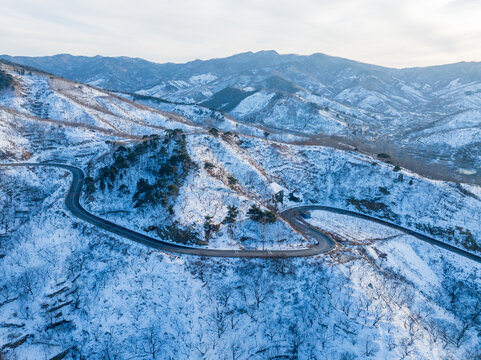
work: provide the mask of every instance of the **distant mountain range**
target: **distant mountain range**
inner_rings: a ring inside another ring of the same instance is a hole
[[[428,165],[439,171],[438,166],[447,166],[456,177],[480,183],[481,177],[481,63],[461,63],[420,68],[393,69],[320,54],[307,56],[281,55],[274,51],[263,51],[255,53],[249,52],[225,58],[203,61],[197,60],[183,64],[159,64],[136,58],[59,55],[44,57],[15,57],[4,55],[4,59],[30,66],[76,81],[115,91],[134,93],[145,97],[134,99],[165,110],[179,112],[188,117],[205,116],[198,107],[219,110],[240,121],[258,124],[268,129],[275,129],[309,137],[314,141],[328,137],[357,148],[362,151],[385,153],[403,165],[413,168],[419,165],[409,163],[419,161],[424,168]],[[191,105],[168,104],[168,102],[182,103]]]
[[[172,65],[180,75],[152,79],[146,88],[120,87],[113,93],[0,59],[0,332],[0,359],[246,359],[481,359],[481,269],[475,260],[481,253],[481,187],[430,180],[399,166],[394,151],[415,150],[421,174],[435,168],[438,180],[458,174],[436,166],[434,152],[419,155],[426,137],[438,135],[444,146],[431,149],[445,152],[448,165],[458,170],[462,160],[449,156],[469,147],[479,152],[475,130],[479,126],[477,81],[473,75],[428,85],[420,80],[401,80],[396,71],[318,55],[308,58],[261,53],[186,65]],[[128,82],[141,75],[142,60],[84,58],[105,79]],[[222,256],[245,256],[257,250],[271,259],[229,259]],[[455,147],[456,135],[464,131],[471,136],[468,145]],[[64,67],[46,58],[44,70],[58,74]],[[436,247],[412,235],[422,233],[441,242]],[[87,70],[68,70],[102,86]],[[359,154],[371,145],[375,157]],[[125,65],[104,65],[110,61],[131,64],[128,72]],[[316,252],[335,241],[327,253]],[[193,247],[177,254],[180,245]],[[394,225],[368,220],[374,217]],[[300,254],[296,260],[283,257]]]

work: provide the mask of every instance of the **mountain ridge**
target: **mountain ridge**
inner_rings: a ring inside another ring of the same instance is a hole
[[[130,93],[162,100],[157,102],[132,95],[130,99],[161,110],[177,112],[199,124],[209,117],[197,105],[206,106],[222,112],[241,122],[255,124],[273,130],[301,133],[305,136],[339,136],[344,143],[371,154],[386,153],[405,167],[412,167],[409,162],[420,162],[423,168],[441,165],[458,181],[481,184],[481,145],[478,139],[481,132],[481,62],[464,62],[426,67],[396,69],[362,63],[319,53],[310,55],[280,54],[271,50],[237,54],[229,57],[206,60],[196,60],[182,64],[168,63],[160,64],[137,58],[117,57],[80,57],[69,55],[58,55],[50,57],[26,58],[9,57],[10,60],[26,64],[68,79],[113,91]],[[213,126],[222,127],[215,120]]]
[[[366,143],[377,127],[388,127],[387,116],[352,105],[356,99],[348,89],[342,90],[346,105],[316,82],[311,84],[294,71],[263,72],[258,78],[241,75],[219,79],[201,72],[186,81],[169,80],[171,98],[199,94],[218,101],[214,105],[241,116],[245,122],[196,104],[171,104],[158,102],[168,113],[138,103],[155,99],[124,93],[115,93],[0,61],[0,71],[12,77],[15,85],[0,91],[0,158],[3,165],[15,162],[70,164],[85,171],[82,207],[93,215],[152,238],[209,249],[259,249],[268,250],[306,248],[315,240],[303,237],[279,217],[280,211],[307,204],[310,214],[300,221],[334,237],[338,244],[330,253],[309,258],[264,260],[217,259],[176,255],[142,247],[72,216],[65,207],[64,194],[69,191],[69,179],[59,167],[2,166],[0,188],[0,280],[0,356],[7,358],[99,358],[274,359],[295,359],[417,358],[477,359],[481,325],[479,294],[481,290],[479,266],[442,248],[435,248],[399,231],[365,219],[312,208],[312,204],[324,204],[384,219],[472,252],[481,253],[481,187],[431,180],[388,162],[387,153],[367,157],[355,149],[344,150],[298,142],[319,129],[325,131],[328,125],[339,124],[334,133],[350,135],[347,129],[373,121],[370,135],[360,134]],[[477,118],[461,111],[459,119],[444,118],[424,131],[450,130],[453,121],[468,128]],[[367,78],[355,81],[359,95],[369,87],[384,86]],[[258,125],[246,114],[285,128],[277,132]],[[406,98],[399,100],[388,94],[376,94],[400,109]],[[292,136],[286,129],[301,126],[304,138]],[[244,80],[265,88],[252,91]],[[307,89],[316,84],[320,87],[318,96]],[[443,90],[459,91],[457,85]]]
[[[192,60],[184,61],[164,61],[166,62],[149,60],[141,57],[135,57],[122,55],[116,56],[108,56],[99,54],[93,55],[75,55],[68,53],[59,53],[51,55],[22,55],[0,54],[0,58],[9,59],[16,59],[19,64],[22,61],[64,57],[91,59],[111,59],[134,60],[138,60],[157,65],[168,65],[172,64],[177,65],[184,65],[192,63],[205,62],[215,60],[222,60],[229,59],[241,56],[253,55],[270,54],[276,55],[282,57],[298,57],[302,58],[311,57],[318,57],[318,56],[341,60],[346,60],[352,62],[373,66],[386,69],[395,70],[427,69],[462,64],[481,64],[481,61],[471,60],[464,60],[446,63],[441,63],[423,66],[416,66],[396,67],[381,65],[334,55],[327,54],[322,52],[316,52],[309,54],[285,53],[280,53],[277,51],[272,49],[270,50],[248,51],[237,53],[227,56],[216,57],[205,59],[201,59],[197,58]]]

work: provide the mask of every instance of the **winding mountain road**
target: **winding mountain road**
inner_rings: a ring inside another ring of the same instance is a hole
[[[308,205],[304,206],[300,206],[289,209],[283,211],[282,216],[292,226],[295,220],[311,228],[312,232],[317,230],[300,217],[300,212],[303,212],[315,210],[321,210],[333,213],[351,216],[380,224],[392,228],[435,246],[439,247],[474,261],[481,263],[481,256],[476,255],[467,251],[445,243],[428,236],[415,231],[387,221],[371,216],[348,210],[342,209],[321,205]]]
[[[260,250],[210,249],[190,247],[171,243],[150,237],[126,228],[94,215],[82,207],[80,203],[80,197],[84,182],[85,175],[81,169],[70,165],[55,163],[13,163],[11,164],[0,164],[1,167],[54,167],[68,170],[72,175],[72,181],[65,198],[66,208],[76,217],[109,232],[137,242],[144,245],[169,252],[201,256],[218,257],[259,258],[283,258],[312,256],[327,252],[335,245],[335,241],[328,235],[304,221],[300,215],[302,211],[317,210],[322,210],[356,217],[375,222],[396,229],[419,239],[475,261],[481,263],[481,257],[442,242],[414,231],[389,222],[366,215],[346,210],[319,205],[300,206],[283,211],[280,215],[286,221],[295,229],[301,233],[316,240],[317,244],[310,247],[299,249],[271,250]]]

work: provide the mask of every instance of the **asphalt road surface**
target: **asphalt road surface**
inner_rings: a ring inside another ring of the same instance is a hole
[[[85,176],[82,170],[74,166],[54,163],[14,163],[12,164],[0,164],[4,167],[30,166],[35,167],[54,167],[68,170],[72,175],[72,181],[65,198],[66,208],[76,217],[109,232],[137,242],[144,245],[169,252],[201,256],[218,257],[274,258],[304,257],[317,255],[327,252],[335,245],[335,241],[328,235],[304,221],[300,215],[301,212],[313,210],[321,210],[353,216],[378,223],[398,230],[434,245],[481,263],[481,257],[470,253],[414,231],[389,222],[366,215],[346,210],[319,205],[300,206],[283,211],[280,216],[299,232],[316,241],[315,245],[306,248],[278,250],[240,250],[195,248],[172,243],[153,238],[126,228],[92,214],[82,207],[79,200],[84,183]]]

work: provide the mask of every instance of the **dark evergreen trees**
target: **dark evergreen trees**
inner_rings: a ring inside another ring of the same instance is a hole
[[[269,210],[263,211],[258,207],[254,204],[248,211],[249,218],[254,221],[265,224],[269,223],[273,223],[276,221],[276,217],[274,213],[273,212]]]
[[[223,223],[228,224],[234,223],[236,221],[238,214],[238,209],[236,206],[232,205],[231,205],[229,206],[228,207],[228,212],[226,216],[223,221]]]

